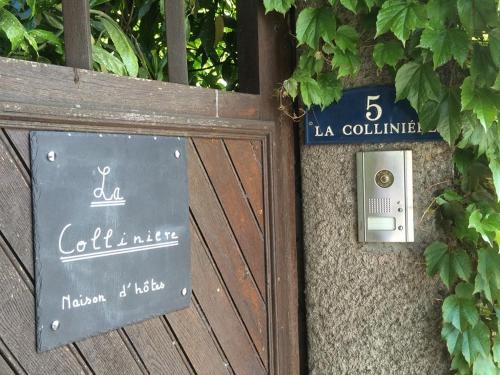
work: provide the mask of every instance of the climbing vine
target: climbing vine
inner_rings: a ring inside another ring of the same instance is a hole
[[[423,131],[437,130],[454,151],[455,178],[448,186],[437,193],[430,207],[444,230],[445,238],[429,245],[424,253],[429,276],[438,274],[450,291],[442,305],[442,336],[452,357],[451,369],[460,374],[500,374],[500,254],[500,127],[498,123],[498,113],[500,106],[500,38],[499,3],[493,0],[325,0],[311,7],[310,2],[295,0],[263,0],[266,10],[284,13],[299,5],[296,23],[296,35],[299,59],[295,71],[283,84],[283,93],[293,99],[299,97],[305,106],[318,105],[323,108],[342,98],[342,77],[356,77],[361,67],[361,48],[371,48],[371,58],[378,69],[388,70],[393,74],[396,88],[396,100],[407,99],[417,111]]]

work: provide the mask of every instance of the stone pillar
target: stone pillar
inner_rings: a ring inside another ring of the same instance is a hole
[[[445,346],[440,337],[441,323],[440,307],[446,291],[437,279],[431,279],[426,275],[423,252],[427,244],[439,236],[431,213],[424,214],[432,199],[432,192],[451,179],[452,169],[450,148],[443,142],[303,146],[302,138],[301,155],[305,262],[305,282],[309,370],[311,374],[354,374],[395,374],[400,375],[449,374],[449,358]],[[357,242],[356,168],[355,155],[357,151],[374,150],[405,150],[413,150],[415,243],[399,244],[365,244]],[[370,58],[373,48],[362,48],[362,71],[357,79],[345,82],[345,88],[368,85],[392,83],[392,77],[386,73],[378,73]]]

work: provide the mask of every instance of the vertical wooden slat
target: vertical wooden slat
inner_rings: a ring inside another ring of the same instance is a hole
[[[259,58],[258,41],[257,4],[258,0],[237,0],[236,4],[237,16],[237,45],[238,67],[238,73],[240,92],[255,94],[259,94],[259,66],[258,62]]]
[[[187,57],[185,23],[185,9],[184,0],[163,0],[165,3],[165,13],[168,60],[168,67],[169,81],[175,83],[188,84]]]
[[[66,65],[76,68],[91,70],[92,66],[91,40],[90,25],[89,0],[62,0],[62,4],[64,24],[64,37],[65,47]]]

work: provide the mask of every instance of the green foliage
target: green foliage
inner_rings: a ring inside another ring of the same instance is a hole
[[[91,12],[92,55],[95,70],[150,79],[167,80],[167,47],[165,41],[165,29],[163,0],[90,0]],[[187,4],[186,23],[189,78],[190,84],[231,90],[236,88],[238,83],[236,59],[236,27],[235,0],[188,0]],[[62,65],[64,61],[64,48],[61,0],[0,0],[0,56],[5,56]]]
[[[453,149],[456,177],[443,191],[437,193],[431,209],[443,230],[444,238],[429,245],[424,253],[428,276],[438,275],[449,291],[442,308],[443,325],[442,334],[452,358],[451,369],[458,374],[498,375],[500,371],[500,254],[500,126],[497,121],[500,104],[500,33],[499,8],[496,0],[328,0],[319,8],[307,6],[301,10],[297,22],[297,35],[300,58],[292,77],[284,82],[284,91],[294,99],[299,96],[305,106],[316,105],[325,106],[341,98],[343,77],[354,78],[361,69],[360,49],[373,47],[373,62],[380,69],[385,69],[394,74],[397,100],[408,99],[417,112],[424,131],[437,130]],[[295,1],[286,1],[286,6],[280,9],[281,13],[295,5]],[[273,1],[264,1],[268,11],[273,9],[266,5]]]

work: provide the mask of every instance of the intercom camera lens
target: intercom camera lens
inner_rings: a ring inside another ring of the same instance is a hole
[[[391,186],[392,185],[394,181],[394,177],[392,173],[390,171],[386,170],[382,170],[376,173],[375,180],[377,184],[377,185],[383,188],[387,188]]]

